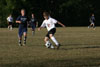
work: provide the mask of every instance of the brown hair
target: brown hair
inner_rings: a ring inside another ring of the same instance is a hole
[[[43,12],[44,17],[45,16],[49,16],[50,15],[49,12]]]

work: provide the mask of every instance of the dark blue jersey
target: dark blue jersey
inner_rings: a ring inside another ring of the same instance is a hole
[[[31,24],[36,24],[37,20],[35,18],[31,18]]]
[[[95,22],[95,17],[93,16],[90,17],[90,22],[93,23]]]
[[[30,23],[31,26],[36,26],[36,24],[37,20],[35,18],[31,18]]]
[[[17,19],[17,21],[21,21],[21,24],[19,24],[19,27],[22,27],[27,28],[27,23],[29,20],[30,19],[26,16],[19,16]]]

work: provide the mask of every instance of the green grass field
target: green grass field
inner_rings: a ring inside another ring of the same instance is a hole
[[[55,36],[57,39],[62,45],[60,49],[59,50],[47,49],[44,45],[44,40],[43,42],[44,37],[47,32],[46,29],[42,29],[41,31],[37,31],[36,29],[36,34],[33,36],[32,37],[31,30],[32,29],[29,29],[28,34],[27,45],[25,46],[18,46],[18,40],[17,35],[18,29],[13,29],[13,31],[9,31],[8,29],[4,28],[0,28],[0,67],[100,67],[100,27],[97,27],[96,30],[90,29],[89,29],[86,27],[68,27],[66,28],[57,28],[57,32],[56,32]]]

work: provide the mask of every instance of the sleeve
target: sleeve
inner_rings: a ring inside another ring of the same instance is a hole
[[[7,17],[7,22],[9,19],[9,17]]]
[[[22,21],[20,19],[20,15],[16,20],[17,21]]]
[[[52,19],[52,21],[55,25],[58,21],[56,19]]]
[[[41,27],[45,27],[46,25],[44,21],[43,22],[41,26]]]

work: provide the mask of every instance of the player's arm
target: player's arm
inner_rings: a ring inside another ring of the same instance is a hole
[[[8,22],[9,16],[7,19],[7,23],[9,24],[9,20]]]
[[[65,25],[58,21],[57,23],[63,27],[67,27]]]
[[[22,23],[20,19],[20,16],[19,16],[16,21],[16,23],[22,24],[20,23]]]
[[[39,31],[44,27],[39,27],[38,30]]]
[[[17,21],[15,22],[20,24],[22,22],[18,20],[15,20]]]
[[[38,20],[36,23],[36,27],[38,27]]]
[[[38,32],[39,31],[43,28],[45,27],[45,23],[43,21],[42,25],[38,28]]]

